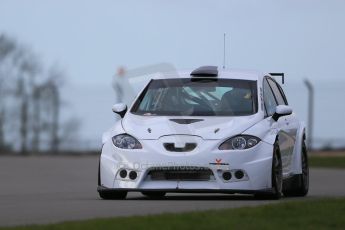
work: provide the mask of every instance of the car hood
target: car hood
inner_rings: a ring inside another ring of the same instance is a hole
[[[199,136],[204,139],[215,140],[227,138],[240,134],[261,120],[262,120],[261,116],[257,114],[249,116],[233,117],[198,117],[164,116],[141,116],[127,113],[122,122],[122,126],[125,132],[139,139],[158,139],[163,136],[172,135],[188,135]]]

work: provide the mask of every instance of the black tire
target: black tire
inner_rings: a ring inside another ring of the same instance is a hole
[[[142,192],[142,194],[150,198],[155,199],[163,198],[166,194],[166,192],[156,191],[149,191],[147,192]]]
[[[114,200],[125,199],[127,195],[127,191],[99,191],[99,195],[102,199],[107,200]],[[101,186],[101,182],[100,167],[100,161],[99,159],[98,172],[98,186]]]
[[[98,183],[97,181],[99,187],[100,185],[101,187],[101,183],[100,172],[100,161],[99,159],[98,172]]]
[[[299,174],[292,177],[289,181],[286,187],[286,189],[284,189],[283,194],[286,196],[305,196],[308,194],[309,186],[309,167],[307,150],[306,146],[305,141],[303,141],[302,146],[302,155],[301,153],[302,161],[302,174]]]
[[[115,191],[117,192],[113,191],[109,192],[110,191],[99,191],[99,195],[102,199],[107,200],[118,200],[125,199],[127,195],[127,192],[125,191]]]
[[[282,163],[278,142],[277,141],[274,145],[273,149],[272,164],[272,171],[271,175],[272,185],[272,191],[269,193],[263,193],[255,194],[255,197],[261,199],[272,199],[276,200],[281,198],[282,191],[283,185]]]

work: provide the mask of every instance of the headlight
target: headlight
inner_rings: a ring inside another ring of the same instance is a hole
[[[113,143],[116,147],[124,149],[141,149],[142,147],[139,141],[133,137],[127,134],[119,134],[121,135],[117,135],[112,138]]]
[[[256,137],[248,135],[240,135],[231,138],[222,143],[219,147],[219,150],[241,150],[251,148],[253,147],[260,142],[260,139]]]

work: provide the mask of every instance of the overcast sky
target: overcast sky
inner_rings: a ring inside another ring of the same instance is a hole
[[[286,71],[293,78],[308,76],[315,78],[338,78],[344,76],[345,48],[345,0],[291,0],[281,1],[277,0],[203,1],[161,1],[131,1],[99,0],[95,1],[81,0],[0,0],[0,32],[4,32],[32,46],[45,62],[50,63],[57,61],[68,70],[71,81],[92,83],[107,80],[116,70],[119,65],[124,65],[130,68],[161,62],[171,63],[178,68],[191,68],[204,64],[222,65],[222,38],[224,31],[228,36],[228,66],[273,71]]]
[[[223,33],[227,33],[227,67],[256,69],[267,71],[285,72],[290,81],[302,84],[301,78],[308,77],[314,80],[317,85],[327,81],[338,82],[344,85],[345,67],[345,1],[341,0],[258,0],[219,1],[211,0],[203,1],[197,0],[189,1],[185,0],[163,1],[146,0],[134,1],[97,0],[92,1],[84,0],[0,0],[0,33],[5,33],[32,47],[46,65],[56,62],[65,69],[68,75],[68,82],[72,85],[98,85],[106,88],[110,92],[111,77],[121,65],[132,68],[163,62],[170,63],[178,68],[193,68],[202,65],[222,65],[223,49]]]

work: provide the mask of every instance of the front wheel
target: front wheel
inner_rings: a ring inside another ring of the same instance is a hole
[[[307,150],[305,142],[303,140],[302,147],[302,152],[301,156],[302,166],[302,174],[300,174],[296,175],[291,178],[289,184],[285,187],[287,187],[283,192],[285,196],[305,196],[308,194],[309,186],[309,168]]]
[[[142,192],[142,194],[148,197],[148,198],[155,199],[163,198],[166,194],[166,192],[154,191],[150,191],[146,192]]]
[[[260,194],[255,194],[255,197],[261,199],[280,199],[281,197],[283,184],[282,163],[280,155],[280,151],[279,146],[277,141],[274,145],[273,149],[272,164],[271,180],[272,186],[272,190],[270,193]]]
[[[107,200],[118,200],[125,199],[127,195],[127,192],[125,191],[99,191],[99,195],[102,199]]]

